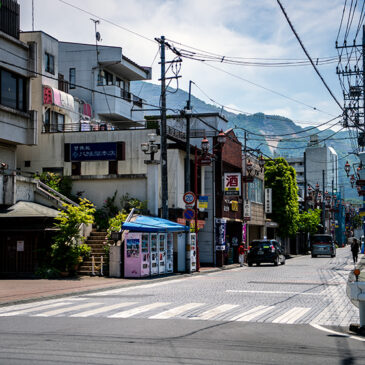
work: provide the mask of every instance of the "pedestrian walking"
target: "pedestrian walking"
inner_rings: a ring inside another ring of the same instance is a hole
[[[354,264],[356,264],[357,260],[358,260],[358,256],[359,250],[360,249],[358,240],[355,238],[353,238],[351,246],[351,250],[353,257]]]
[[[238,249],[239,259],[240,266],[242,267],[244,262],[244,246],[241,244]]]

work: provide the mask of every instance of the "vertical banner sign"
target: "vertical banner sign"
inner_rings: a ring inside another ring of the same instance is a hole
[[[272,213],[272,189],[270,188],[265,188],[265,213],[269,213],[268,214]]]
[[[246,242],[247,226],[247,225],[245,222],[242,226],[242,243],[245,244]]]
[[[241,187],[241,173],[224,173],[224,194],[227,195],[239,196],[242,194],[240,193]]]
[[[226,220],[224,219],[216,218],[215,221],[215,226],[216,246],[216,250],[219,251],[224,251],[225,249],[226,229]]]
[[[251,202],[249,200],[245,200],[244,205],[244,219],[245,221],[249,221],[251,217]]]

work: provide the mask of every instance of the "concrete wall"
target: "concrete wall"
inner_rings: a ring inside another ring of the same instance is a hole
[[[73,193],[75,194],[81,191],[85,193],[81,196],[87,198],[95,204],[100,209],[107,197],[112,197],[115,191],[117,191],[117,195],[115,203],[119,208],[120,204],[120,199],[122,195],[129,194],[129,196],[144,201],[147,199],[146,188],[147,178],[124,179],[122,178],[106,178],[100,179],[73,179]]]

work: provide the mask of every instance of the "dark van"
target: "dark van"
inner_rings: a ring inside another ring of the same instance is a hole
[[[311,241],[311,255],[312,257],[316,257],[319,255],[330,255],[331,257],[335,257],[336,255],[336,247],[331,235],[327,234],[317,234],[312,236]]]

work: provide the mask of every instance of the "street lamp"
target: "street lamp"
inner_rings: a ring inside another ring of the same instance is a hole
[[[204,137],[201,142],[201,149],[204,155],[208,153],[210,147],[209,142],[209,140],[205,137]]]
[[[222,131],[224,130],[221,130],[217,137],[217,141],[219,145],[223,146],[225,144],[226,140],[226,136],[224,132]]]
[[[249,177],[250,176],[253,169],[253,165],[251,161],[250,160],[249,158],[246,163],[246,169],[248,173]]]
[[[350,165],[348,161],[347,160],[344,168],[347,175],[347,177],[349,177],[350,169],[351,169]]]
[[[261,155],[260,155],[259,160],[258,162],[262,173],[265,164],[265,160],[263,156]]]

